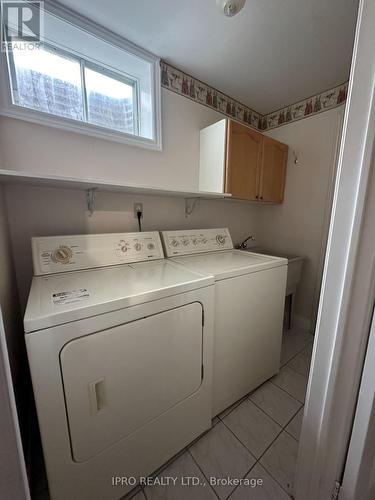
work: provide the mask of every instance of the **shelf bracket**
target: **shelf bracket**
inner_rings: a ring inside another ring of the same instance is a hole
[[[89,217],[92,217],[95,207],[95,193],[97,189],[97,188],[86,189],[86,194],[87,210],[89,213]]]
[[[195,198],[185,198],[185,218],[186,218],[192,214],[197,204],[199,203],[200,199],[199,197]]]

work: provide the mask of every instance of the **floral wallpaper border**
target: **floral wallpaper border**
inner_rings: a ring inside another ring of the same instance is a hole
[[[172,66],[164,61],[161,61],[161,86],[174,92],[213,109],[240,122],[262,131],[278,127],[336,107],[342,105],[346,100],[347,96],[348,82],[295,103],[268,114],[263,115],[210,86]]]
[[[263,116],[262,121],[261,130],[267,130],[281,126],[322,112],[334,108],[343,104],[347,98],[348,82],[338,86],[288,106],[276,111]]]
[[[221,113],[239,121],[254,128],[259,129],[261,125],[262,115],[248,107],[231,98],[225,94],[187,74],[170,65],[164,61],[161,62],[161,86],[216,110]]]

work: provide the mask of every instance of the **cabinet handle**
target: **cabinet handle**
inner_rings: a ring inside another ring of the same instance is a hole
[[[263,200],[263,196],[260,196],[260,199]]]
[[[254,197],[257,199],[260,197],[257,195]]]

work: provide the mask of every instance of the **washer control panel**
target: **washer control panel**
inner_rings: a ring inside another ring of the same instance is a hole
[[[123,233],[67,236],[41,237],[32,238],[32,248],[34,276],[109,266],[115,265],[160,259],[164,258],[159,232],[146,232],[142,233]]]
[[[164,245],[166,256],[169,257],[222,250],[233,249],[233,245],[229,231],[226,227],[222,229],[212,229],[190,230],[168,231],[161,232]]]

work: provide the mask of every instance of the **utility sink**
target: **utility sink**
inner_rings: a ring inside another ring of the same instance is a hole
[[[268,255],[278,257],[286,258],[288,261],[288,271],[287,275],[286,296],[293,294],[295,294],[297,286],[301,278],[301,275],[304,258],[303,256],[292,255],[290,254],[286,254],[276,251],[260,247],[250,247],[245,249],[245,251]]]

